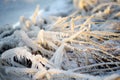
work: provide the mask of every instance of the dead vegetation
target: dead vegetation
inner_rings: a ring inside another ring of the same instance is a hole
[[[15,48],[8,50],[3,53],[2,54],[0,59],[1,61],[0,68],[1,68],[5,70],[5,76],[11,75],[15,77],[18,76],[22,76],[21,80],[59,80],[57,79],[64,80],[73,80],[71,79],[80,80],[84,79],[93,80],[103,80],[100,76],[101,75],[106,74],[113,73],[120,70],[120,26],[119,21],[120,23],[120,17],[119,13],[120,9],[120,5],[119,0],[116,1],[112,0],[73,0],[74,4],[76,8],[75,12],[65,17],[57,17],[56,19],[50,18],[51,22],[47,22],[48,21],[46,18],[47,25],[43,23],[44,29],[40,30],[36,30],[41,27],[34,23],[38,23],[35,18],[32,18],[33,25],[29,26],[29,25],[27,21],[26,23],[29,28],[27,31],[23,29],[16,31],[16,36],[20,36],[20,42],[17,48]],[[7,80],[0,71],[0,76],[6,80]],[[33,17],[37,17],[37,12],[35,12]],[[118,75],[115,79],[115,80],[119,80],[119,79]],[[108,80],[107,77],[105,80]],[[34,31],[38,31],[37,33]],[[35,35],[33,38],[33,34]]]

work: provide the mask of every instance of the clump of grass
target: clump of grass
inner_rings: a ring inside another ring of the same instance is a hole
[[[5,68],[5,72],[8,74],[23,76],[27,77],[31,79],[41,79],[56,80],[59,78],[65,80],[66,78],[70,79],[71,78],[76,78],[92,80],[98,80],[99,77],[94,75],[104,74],[120,70],[120,62],[119,53],[115,52],[120,50],[119,48],[120,34],[119,32],[113,32],[117,30],[119,31],[119,28],[115,29],[114,23],[112,21],[113,19],[116,23],[120,19],[114,20],[115,15],[119,17],[119,11],[116,9],[120,8],[119,4],[118,3],[109,1],[109,3],[103,3],[99,4],[97,0],[87,0],[89,1],[82,0],[78,0],[79,4],[79,7],[76,0],[74,0],[77,7],[81,9],[74,13],[65,17],[59,17],[52,21],[48,24],[49,28],[45,28],[45,30],[41,30],[36,34],[38,35],[31,38],[32,37],[29,37],[28,33],[33,31],[28,29],[27,31],[23,29],[24,30],[17,31],[17,36],[19,36],[21,41],[22,47],[11,49],[5,52],[1,55],[1,60],[7,62],[5,63],[8,63],[1,66]],[[37,22],[36,19],[39,10],[38,6],[34,14],[32,19],[31,20],[34,24]],[[105,28],[101,27],[104,23],[108,22],[111,21],[111,25],[105,25]],[[30,25],[32,27],[29,21],[27,22],[27,20],[25,24],[29,29]],[[109,26],[113,26],[113,28],[111,28],[111,32],[106,28]],[[22,17],[20,22],[24,22],[24,17]],[[88,12],[84,10],[89,9]],[[91,9],[88,8],[90,5]],[[84,15],[81,13],[85,13]]]

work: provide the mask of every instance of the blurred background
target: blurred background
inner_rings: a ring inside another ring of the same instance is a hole
[[[36,7],[36,5],[38,5],[39,4],[41,9],[45,8],[51,4],[52,4],[53,0],[0,0],[0,26],[8,24],[14,24],[18,21],[20,16],[24,16],[28,17],[31,16],[34,11]]]

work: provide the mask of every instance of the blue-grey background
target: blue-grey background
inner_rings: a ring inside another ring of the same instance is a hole
[[[34,11],[36,7],[36,5],[38,5],[39,4],[41,9],[45,8],[50,5],[53,1],[51,0],[0,0],[0,26],[7,24],[14,24],[18,21],[20,16],[24,16],[28,17],[31,16]]]

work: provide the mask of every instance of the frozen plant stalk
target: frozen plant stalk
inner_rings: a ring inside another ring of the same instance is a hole
[[[34,13],[32,17],[32,20],[33,24],[36,24],[36,19],[38,15],[40,8],[40,6],[38,4],[37,6]]]

